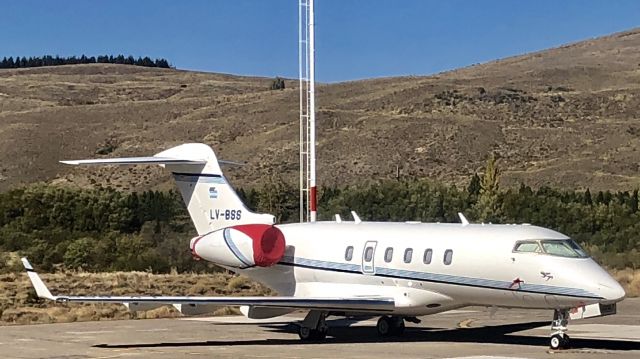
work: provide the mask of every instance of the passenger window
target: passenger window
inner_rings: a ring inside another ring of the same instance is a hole
[[[430,264],[432,260],[433,251],[430,248],[425,250],[423,258],[423,263],[426,264]]]
[[[452,258],[453,252],[451,249],[447,249],[445,252],[444,257],[444,264],[446,265],[450,265],[452,262]]]
[[[385,251],[384,259],[387,263],[391,262],[393,255],[393,249],[392,247],[388,247]]]
[[[413,248],[407,248],[404,253],[404,263],[410,263],[412,259]]]
[[[346,248],[345,255],[345,260],[347,261],[351,261],[353,257],[353,250],[354,250],[353,246],[349,246]]]
[[[367,247],[365,251],[365,256],[364,258],[366,262],[368,262],[372,261],[374,248],[372,247]]]

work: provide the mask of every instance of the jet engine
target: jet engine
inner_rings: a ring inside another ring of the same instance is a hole
[[[204,259],[220,265],[238,268],[246,268],[255,266],[264,267],[269,267],[280,261],[285,251],[285,239],[283,234],[276,226],[264,224],[245,224],[224,228],[192,239],[190,245],[191,250],[194,257]]]

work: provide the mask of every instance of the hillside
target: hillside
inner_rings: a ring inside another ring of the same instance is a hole
[[[426,77],[388,78],[322,85],[318,89],[318,171],[320,184],[341,184],[395,176],[397,165],[402,175],[421,176],[465,185],[470,175],[482,166],[492,150],[500,157],[504,186],[523,181],[532,186],[551,185],[564,188],[629,189],[640,186],[640,122],[640,29]],[[228,177],[237,185],[253,185],[276,173],[295,183],[298,178],[298,94],[296,81],[286,81],[287,90],[269,91],[270,79],[128,66],[95,64],[0,71],[0,190],[35,181],[52,181],[86,186],[100,184],[126,189],[167,188],[167,176],[155,168],[73,168],[56,163],[61,159],[95,157],[97,152],[112,156],[147,155],[186,141],[202,141],[213,146],[220,158],[247,162],[247,166],[227,168]]]

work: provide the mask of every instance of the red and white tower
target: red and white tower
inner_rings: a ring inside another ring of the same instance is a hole
[[[299,0],[299,72],[300,110],[300,222],[315,222],[317,214],[317,202],[315,154],[315,67],[314,10],[314,0]]]

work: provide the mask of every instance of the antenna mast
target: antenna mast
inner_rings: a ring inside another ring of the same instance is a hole
[[[315,156],[315,50],[314,21],[314,0],[299,0],[299,72],[300,110],[300,222],[315,222],[317,213],[317,202]]]

